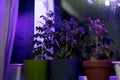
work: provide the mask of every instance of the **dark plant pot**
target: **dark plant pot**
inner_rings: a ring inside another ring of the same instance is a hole
[[[51,69],[51,76],[52,80],[78,80],[80,69],[80,61],[75,59],[62,59],[58,60],[54,60],[50,61]]]
[[[87,78],[87,80],[109,80],[110,72],[112,65],[112,61],[110,60],[96,60],[92,61],[88,60],[90,61],[83,61],[83,65],[85,69]]]
[[[49,62],[46,60],[24,60],[24,66],[26,78],[26,80],[49,80],[50,79],[49,74],[49,70],[48,66]]]

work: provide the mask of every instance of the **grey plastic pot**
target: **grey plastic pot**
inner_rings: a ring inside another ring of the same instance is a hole
[[[78,80],[80,71],[80,60],[72,59],[61,59],[57,60],[52,60],[50,61],[51,71],[51,76],[52,80]]]

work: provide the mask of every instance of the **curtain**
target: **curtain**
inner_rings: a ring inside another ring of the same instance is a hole
[[[7,65],[10,64],[10,61],[12,49],[13,45],[15,32],[17,19],[18,11],[18,6],[19,0],[0,0],[0,80],[5,80],[4,77],[5,77],[4,74],[6,73],[4,73],[6,70]]]

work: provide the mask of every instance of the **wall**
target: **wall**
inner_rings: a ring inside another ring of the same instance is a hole
[[[23,63],[23,60],[26,59],[30,59],[31,55],[30,56],[30,51],[32,47],[31,43],[32,39],[32,35],[34,34],[34,29],[33,31],[34,27],[34,0],[19,0],[19,12],[18,16],[17,25],[15,37],[13,49],[11,61],[11,63]]]

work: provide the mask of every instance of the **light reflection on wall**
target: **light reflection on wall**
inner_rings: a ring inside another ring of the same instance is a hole
[[[35,0],[34,14],[34,34],[36,34],[37,33],[36,28],[36,26],[41,26],[42,24],[40,23],[44,23],[44,19],[43,21],[40,17],[42,15],[46,15],[48,11],[53,11],[54,13],[54,1],[52,0]],[[41,38],[37,38],[37,40],[41,40],[42,42],[42,39]],[[37,45],[33,46],[36,47],[37,47]]]
[[[93,0],[87,0],[89,4],[92,4],[93,2]]]
[[[120,0],[106,0],[105,3],[106,6],[110,6],[111,8],[112,13],[113,12],[114,15],[116,11],[117,6],[118,7],[120,7]]]
[[[42,24],[39,22],[43,22],[44,23],[42,19],[40,19],[41,14],[42,15],[46,15],[47,12],[51,10],[52,11],[54,11],[54,4],[53,0],[35,0],[35,5],[34,9],[35,7],[34,12],[34,35],[36,33],[36,29],[35,31],[36,26],[40,26]]]

